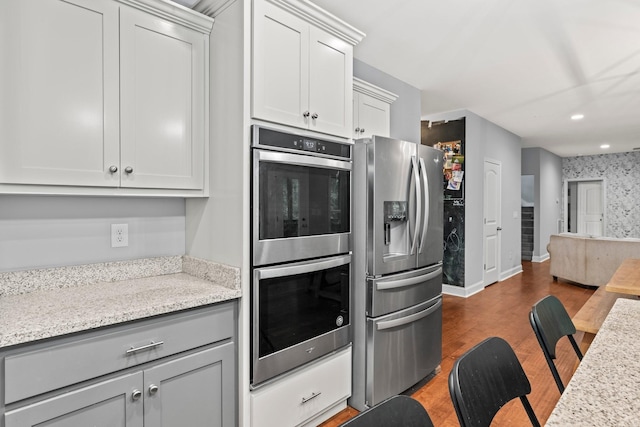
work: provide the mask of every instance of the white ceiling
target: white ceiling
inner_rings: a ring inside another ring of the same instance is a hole
[[[640,1],[635,0],[368,0],[312,0],[318,5],[366,33],[364,40],[355,47],[354,57],[421,90],[423,116],[458,109],[467,109],[522,137],[524,147],[541,147],[562,157],[628,151],[640,146]],[[570,116],[578,113],[585,114],[582,121],[571,121]],[[610,144],[608,151],[600,148],[602,143]]]

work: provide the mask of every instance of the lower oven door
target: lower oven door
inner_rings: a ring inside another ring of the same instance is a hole
[[[376,318],[367,318],[366,381],[365,397],[367,405],[371,407],[390,397],[406,390],[429,375],[441,363],[442,355],[442,296],[433,299],[401,311]]]
[[[252,308],[252,386],[256,385],[331,352],[350,343],[349,317],[351,262],[350,254],[315,260],[254,269],[253,277]]]

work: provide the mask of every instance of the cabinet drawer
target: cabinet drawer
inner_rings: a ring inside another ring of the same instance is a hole
[[[314,364],[307,368],[286,377],[251,393],[251,427],[271,426],[276,419],[280,425],[298,426],[320,414],[342,400],[346,400],[351,395],[351,347],[337,354]]]
[[[29,397],[103,375],[225,339],[233,336],[234,326],[234,312],[232,304],[224,304],[209,308],[185,313],[169,315],[154,319],[149,319],[125,326],[120,326],[67,339],[61,339],[58,345],[54,341],[47,344],[39,345],[35,349],[7,356],[5,360],[5,405]]]

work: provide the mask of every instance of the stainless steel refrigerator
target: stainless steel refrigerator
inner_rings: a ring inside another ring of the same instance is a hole
[[[410,142],[375,136],[371,138],[357,140],[354,147],[352,232],[354,264],[353,277],[353,389],[349,404],[359,410],[363,410],[410,388],[436,370],[442,359],[442,313],[443,197],[442,152],[433,148]]]

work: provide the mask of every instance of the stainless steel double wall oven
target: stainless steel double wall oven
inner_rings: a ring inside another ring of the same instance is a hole
[[[350,341],[350,312],[351,259],[350,246],[351,224],[351,164],[352,146],[347,143],[288,133],[255,125],[252,129],[252,315],[252,345],[251,385],[255,387],[277,376],[347,345]]]

